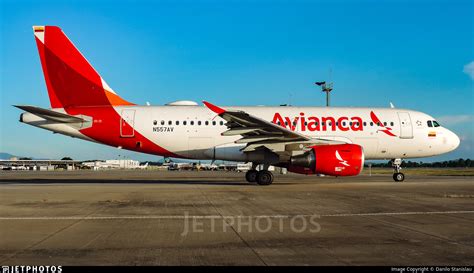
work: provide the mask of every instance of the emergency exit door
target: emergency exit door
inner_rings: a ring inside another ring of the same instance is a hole
[[[408,112],[398,112],[398,115],[400,123],[400,138],[405,139],[409,139],[413,138],[413,129],[411,121],[411,118]]]
[[[120,136],[123,137],[134,137],[134,124],[135,110],[131,109],[125,109],[121,111],[120,130]]]

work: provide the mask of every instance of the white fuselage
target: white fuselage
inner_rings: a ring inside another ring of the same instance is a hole
[[[361,145],[366,159],[418,158],[439,155],[456,149],[459,144],[459,138],[452,132],[441,126],[429,127],[428,122],[435,120],[431,116],[417,111],[392,108],[303,107],[283,107],[224,107],[230,110],[240,110],[271,122],[288,121],[293,124],[279,124],[309,137],[325,139]],[[114,106],[115,111],[134,129],[120,130],[121,138],[132,138],[138,132],[157,145],[178,156],[186,158],[199,159],[246,161],[253,161],[247,154],[240,150],[246,145],[235,143],[241,136],[224,136],[220,134],[227,130],[225,121],[207,108],[199,106]],[[74,128],[66,124],[55,124],[38,122],[41,118],[27,113],[22,119],[27,123],[50,130],[76,137],[92,140],[82,134],[79,127]],[[375,113],[381,124],[377,125],[371,116],[371,112]],[[92,117],[92,127],[99,122],[106,122]],[[117,146],[116,141],[112,144],[102,141],[98,141],[105,144]],[[121,126],[121,122],[115,126]]]

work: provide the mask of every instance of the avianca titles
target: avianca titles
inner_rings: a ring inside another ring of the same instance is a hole
[[[141,106],[127,101],[119,96],[95,70],[66,36],[58,26],[34,26],[33,28],[50,101],[51,108],[47,109],[28,105],[16,105],[25,111],[20,118],[21,122],[69,136],[134,151],[169,157],[209,160],[224,160],[244,162],[252,162],[252,169],[246,173],[246,181],[266,186],[273,182],[273,174],[267,170],[271,165],[287,168],[290,172],[339,176],[359,175],[365,160],[391,159],[394,167],[394,181],[404,181],[404,176],[400,169],[401,159],[434,156],[449,152],[457,148],[461,141],[454,133],[443,127],[430,115],[417,111],[393,108],[301,107],[243,107],[231,106],[221,107],[205,101],[203,107],[192,101],[179,101],[160,106]]]

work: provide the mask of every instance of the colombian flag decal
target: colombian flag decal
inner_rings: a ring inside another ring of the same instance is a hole
[[[44,32],[44,26],[34,26],[33,29],[34,27],[34,32]]]
[[[436,132],[429,132],[428,135],[428,137],[436,137]]]

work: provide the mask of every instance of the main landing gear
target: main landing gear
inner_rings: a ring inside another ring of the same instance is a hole
[[[398,158],[399,159],[392,159],[392,166],[394,169],[393,179],[397,182],[401,182],[404,181],[405,177],[405,176],[401,171],[401,166],[402,160]]]
[[[257,178],[258,171],[254,170],[249,170],[248,172],[247,170],[245,177],[247,181],[247,182],[252,183],[256,182]]]
[[[274,178],[273,174],[269,171],[268,170],[268,166],[264,166],[263,170],[258,171],[252,165],[252,169],[248,171],[247,172],[245,176],[247,181],[250,183],[255,183],[255,182],[260,185],[269,185],[273,183]]]

